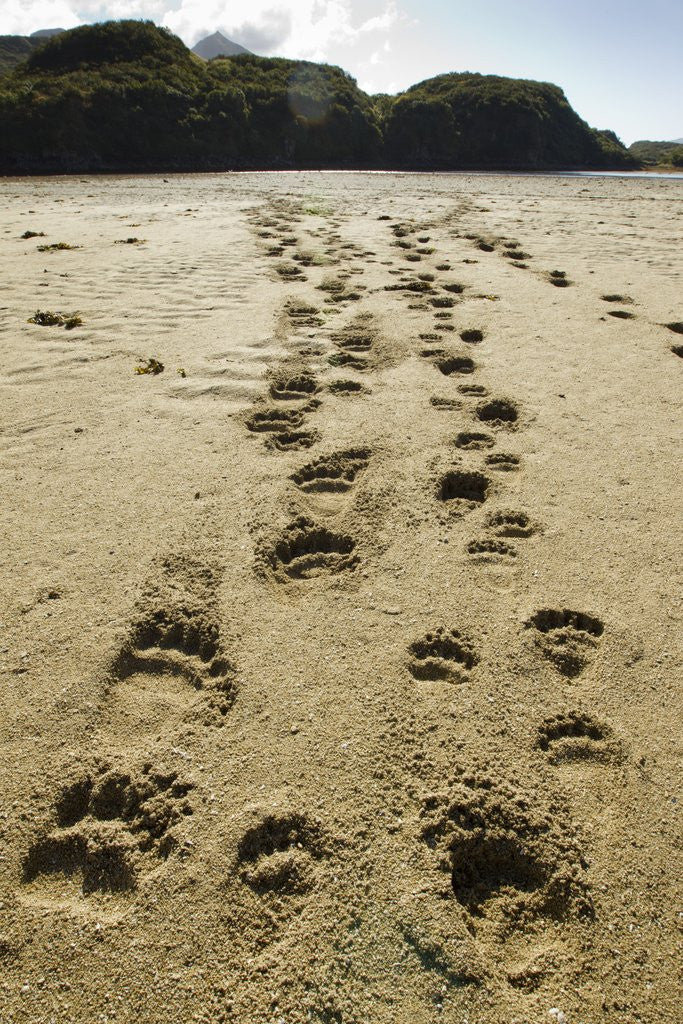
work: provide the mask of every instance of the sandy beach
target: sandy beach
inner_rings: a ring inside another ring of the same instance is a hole
[[[676,1024],[680,1019],[681,905],[680,782],[681,746],[681,375],[683,371],[683,181],[672,178],[305,173],[5,179],[0,183],[1,501],[0,630],[0,1019],[9,1024],[435,1024]],[[79,317],[73,329],[27,322],[39,311]]]

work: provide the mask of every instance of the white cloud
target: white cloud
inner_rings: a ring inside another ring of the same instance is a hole
[[[218,28],[229,37],[258,52],[320,60],[324,60],[332,49],[352,42],[362,34],[388,31],[398,18],[394,3],[389,1],[379,15],[358,24],[351,0],[181,0],[179,8],[167,10],[162,19],[163,23],[190,42]]]
[[[0,0],[0,34],[27,34],[40,28],[57,27],[69,28],[78,24],[114,18],[145,18],[167,26],[191,46],[201,37],[218,30],[258,53],[271,54],[315,60],[340,59],[336,55],[363,43],[376,52],[388,43],[387,35],[403,18],[396,7],[396,0]]]
[[[0,34],[16,34],[25,35],[42,28],[54,28],[58,27],[69,28],[76,26],[80,22],[71,5],[64,0],[2,0],[2,7],[0,11]]]

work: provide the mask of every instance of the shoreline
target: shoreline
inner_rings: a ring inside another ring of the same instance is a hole
[[[436,170],[393,168],[315,168],[303,167],[299,168],[247,168],[219,170],[188,170],[170,169],[155,171],[146,170],[56,171],[17,173],[0,173],[0,181],[89,177],[96,178],[156,178],[165,176],[178,177],[218,177],[230,175],[255,175],[278,174],[282,175],[327,174],[350,174],[375,176],[390,175],[410,175],[430,177],[442,177],[466,175],[485,177],[536,177],[540,178],[573,177],[610,177],[683,179],[683,170],[659,169],[618,170],[594,169],[520,169],[460,168],[449,170]]]

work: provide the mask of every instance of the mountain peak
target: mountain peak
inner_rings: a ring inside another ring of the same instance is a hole
[[[192,49],[192,52],[204,59],[209,60],[219,56],[234,56],[239,54],[250,53],[250,51],[224,36],[219,30],[212,34],[198,41]]]

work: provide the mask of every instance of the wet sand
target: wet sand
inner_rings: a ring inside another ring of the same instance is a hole
[[[306,173],[5,180],[0,183],[2,541],[0,619],[0,1018],[9,1022],[429,1024],[674,1023],[679,1019],[681,868],[677,795],[680,778],[680,422],[683,182],[649,179]],[[74,329],[26,323],[37,310],[79,315]],[[61,241],[78,249],[39,252]]]

